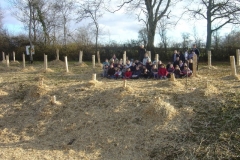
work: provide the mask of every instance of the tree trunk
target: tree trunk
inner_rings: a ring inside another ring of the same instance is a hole
[[[99,30],[98,26],[96,26],[96,53],[98,50],[98,40]]]
[[[150,17],[148,20],[149,25],[148,26],[148,39],[147,50],[151,51],[151,54],[155,55],[155,48],[154,46],[155,34],[157,22],[154,21],[153,18]]]
[[[32,28],[33,30],[33,42],[35,43],[37,39],[37,36],[36,29],[37,31],[36,26],[36,16],[34,11],[34,7],[30,6],[32,7],[32,22],[33,22],[31,30]],[[31,18],[31,15],[30,16]]]
[[[66,23],[66,17],[64,15],[64,43],[63,41],[65,47],[66,45],[66,40],[67,32],[66,25],[67,21]]]
[[[211,26],[212,22],[211,21],[211,14],[212,2],[213,1],[209,0],[209,4],[207,8],[207,34],[206,47],[206,51],[210,51],[211,50],[211,46],[212,40],[211,42],[212,38],[211,40],[212,35],[212,31]]]
[[[32,24],[32,4],[30,0],[28,1],[29,7],[29,13],[30,11],[29,15],[30,13],[29,27],[29,35],[30,49],[30,63],[34,62],[33,61],[32,48],[33,50],[32,46],[33,47],[31,34]]]
[[[47,32],[46,25],[44,19],[44,17],[40,8],[37,3],[35,7],[36,7],[36,8],[39,20],[42,25],[44,34],[44,43],[46,46],[47,42],[49,42],[49,37]]]
[[[207,35],[206,48],[207,51],[211,50],[211,49],[212,37],[211,39],[212,35],[211,24],[212,23],[208,21],[207,24]]]

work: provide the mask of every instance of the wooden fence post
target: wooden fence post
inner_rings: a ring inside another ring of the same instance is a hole
[[[5,53],[3,51],[2,54],[3,61],[6,61],[5,57]]]
[[[170,81],[175,81],[175,77],[174,73],[170,73]]]
[[[65,55],[65,62],[66,72],[69,72],[68,67],[67,55],[66,57]]]
[[[81,65],[82,61],[83,51],[80,51],[79,54],[79,62]]]
[[[92,63],[94,69],[95,67],[95,55],[92,55]]]
[[[52,104],[56,104],[56,96],[55,95],[51,97],[51,102]]]
[[[151,61],[151,51],[147,51],[147,53]]]
[[[44,70],[46,71],[48,67],[47,62],[47,55],[44,54]]]
[[[56,60],[59,60],[59,49],[57,49],[56,52]]]
[[[9,67],[9,55],[6,55],[6,59],[7,67]]]
[[[192,73],[193,71],[193,76],[196,77],[197,75],[197,56],[195,53],[193,56],[193,69]]]
[[[210,68],[212,66],[211,63],[211,51],[208,51],[208,67]]]
[[[123,84],[123,88],[126,88],[127,84],[126,78],[125,80],[124,78]]]
[[[15,62],[15,52],[13,50],[13,62]]]
[[[235,76],[237,75],[236,71],[235,58],[234,56],[230,56],[230,61],[231,65],[232,75]]]
[[[25,68],[25,54],[23,52],[22,56],[23,60],[23,68]]]
[[[96,81],[96,73],[92,74],[92,80],[95,81]]]

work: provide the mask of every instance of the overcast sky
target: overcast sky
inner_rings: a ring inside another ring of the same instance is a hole
[[[113,40],[117,42],[123,43],[129,40],[134,39],[138,39],[138,31],[143,27],[142,23],[138,21],[134,15],[127,15],[124,11],[119,11],[113,14],[111,13],[105,13],[99,22],[104,31],[105,35],[100,37],[100,41],[107,42],[110,40]],[[199,36],[204,42],[206,39],[206,21],[190,21],[186,19],[182,19],[184,20],[180,20],[177,26],[173,27],[166,32],[171,41],[179,42],[183,41],[181,37],[182,33],[188,33],[193,36],[193,29],[195,25]],[[20,33],[27,32],[23,30],[23,24],[13,17],[8,9],[6,0],[1,0],[0,5],[3,11],[4,15],[3,23],[5,28],[11,33],[16,35]],[[221,35],[223,35],[230,32],[232,28],[229,26],[225,26],[221,31]],[[175,15],[180,15],[182,13],[180,4],[174,8]],[[158,33],[156,33],[155,41],[155,45],[160,42]],[[81,25],[86,25],[83,21],[82,23],[74,24],[73,31],[77,27]]]

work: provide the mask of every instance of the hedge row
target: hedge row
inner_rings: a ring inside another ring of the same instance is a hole
[[[94,47],[95,46],[83,46],[69,45],[64,47],[42,46],[35,46],[35,50],[34,61],[43,61],[44,57],[43,55],[46,54],[48,55],[48,60],[51,61],[55,59],[56,59],[56,49],[59,48],[60,60],[64,60],[64,56],[68,56],[68,60],[73,61],[78,61],[79,55],[79,51],[83,51],[83,61],[91,61],[92,55],[96,55],[96,51]],[[138,59],[138,46],[135,47],[128,48],[126,47],[99,47],[100,57],[101,55],[101,61],[103,61],[107,58],[111,58],[114,53],[118,58],[122,58],[122,55],[125,50],[129,59]],[[221,48],[213,50],[212,51],[212,60],[215,61],[224,61],[229,60],[229,56],[237,54],[236,53],[236,49],[238,48],[227,47],[229,48]],[[165,61],[169,61],[171,58],[172,53],[175,48],[170,48],[165,51],[161,48],[155,48],[155,53],[159,53],[160,60]],[[16,59],[21,61],[22,57],[22,54],[26,52],[24,47],[19,47],[14,49],[14,50],[16,54]],[[204,49],[200,49],[201,54],[200,56],[200,60],[202,61],[206,61],[207,59],[207,54]],[[9,50],[3,52],[10,55],[10,59],[12,59],[12,55],[13,49],[7,49]],[[2,53],[0,56],[2,60]],[[152,57],[154,57],[153,53],[152,52]],[[176,50],[180,50],[182,49],[178,49]]]

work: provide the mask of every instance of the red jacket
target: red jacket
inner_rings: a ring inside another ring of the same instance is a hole
[[[131,78],[132,74],[132,72],[131,71],[127,71],[126,73],[125,71],[125,78]]]
[[[168,73],[166,68],[159,68],[158,73],[158,75],[163,76],[167,76]]]

